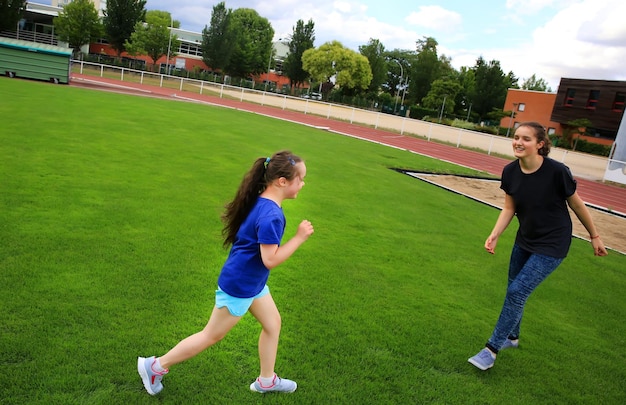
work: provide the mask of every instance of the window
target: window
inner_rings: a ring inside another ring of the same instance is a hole
[[[624,110],[626,99],[626,93],[623,93],[620,92],[616,93],[612,108],[612,111],[617,112],[624,112]]]
[[[275,62],[275,68],[274,70],[280,74],[282,74],[283,68],[283,60],[276,59]]]
[[[575,89],[570,89],[572,88],[568,89],[567,90],[564,102],[564,106],[569,107],[571,107],[573,104],[575,93]]]
[[[181,41],[180,46],[176,53],[188,55],[201,57],[202,53],[200,45],[192,43]]]
[[[590,90],[589,95],[586,106],[585,108],[588,109],[595,110],[597,105],[600,92],[599,90]]]
[[[518,106],[518,111],[523,112],[525,109],[525,103],[520,103]]]
[[[555,128],[551,127],[549,127],[547,132],[549,136],[550,135],[554,135],[556,131],[555,132]]]

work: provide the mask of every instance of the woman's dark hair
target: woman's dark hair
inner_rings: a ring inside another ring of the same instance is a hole
[[[303,160],[289,151],[284,150],[276,153],[270,157],[257,158],[249,172],[245,175],[233,200],[225,206],[225,211],[221,218],[224,223],[224,227],[222,231],[224,238],[224,247],[233,244],[237,233],[241,225],[253,207],[259,195],[266,189],[268,184],[279,178],[283,177],[290,181],[294,179],[298,172],[295,165]]]
[[[531,128],[534,132],[538,143],[543,141],[544,146],[539,149],[538,154],[545,157],[550,153],[551,141],[547,134],[545,129],[542,125],[537,122],[524,122],[520,124],[519,123],[518,127],[526,127]]]

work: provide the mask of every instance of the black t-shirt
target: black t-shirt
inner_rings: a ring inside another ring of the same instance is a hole
[[[501,188],[513,198],[519,223],[519,227],[516,238],[516,243],[522,248],[530,252],[558,258],[566,258],[571,242],[572,224],[567,205],[566,199],[576,192],[576,182],[567,166],[552,159],[546,157],[538,170],[530,174],[523,174],[518,159],[505,166],[502,173]]]

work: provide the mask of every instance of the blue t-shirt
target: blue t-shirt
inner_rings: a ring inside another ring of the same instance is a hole
[[[237,233],[229,254],[218,279],[218,285],[223,291],[232,296],[242,298],[249,298],[255,296],[264,288],[269,276],[269,270],[262,262],[260,251],[260,244],[280,244],[285,229],[286,221],[282,208],[273,201],[259,196],[251,211],[240,227]]]
[[[519,223],[519,227],[515,242],[526,251],[558,258],[566,258],[571,242],[572,224],[566,201],[576,190],[576,182],[567,166],[552,159],[546,157],[538,170],[533,173],[527,174],[523,173],[517,159],[505,166],[502,173],[501,188],[513,198]]]

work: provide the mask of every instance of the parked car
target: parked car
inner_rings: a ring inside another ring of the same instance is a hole
[[[321,93],[313,92],[312,93],[308,93],[303,95],[302,97],[307,99],[318,100],[322,100],[322,95]]]

